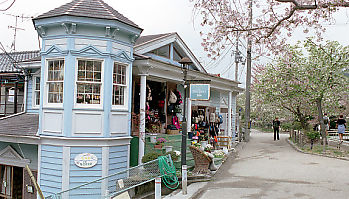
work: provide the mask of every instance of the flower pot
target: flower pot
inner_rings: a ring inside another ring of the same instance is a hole
[[[167,152],[171,152],[173,150],[173,146],[165,146],[165,150],[166,154]]]
[[[205,148],[207,146],[208,142],[209,141],[202,141],[200,142],[202,147]]]
[[[151,134],[150,137],[150,142],[152,143],[156,143],[156,136],[157,138],[156,134]]]
[[[154,145],[154,148],[157,149],[162,149],[162,145],[161,144],[159,145]]]

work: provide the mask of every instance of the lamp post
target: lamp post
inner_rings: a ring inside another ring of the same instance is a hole
[[[182,130],[182,134],[181,153],[181,165],[186,165],[186,157],[187,131],[187,120],[186,115],[187,103],[187,72],[189,68],[189,65],[193,63],[192,62],[188,57],[184,57],[178,62],[181,64],[183,73],[184,75],[184,104],[183,111]]]

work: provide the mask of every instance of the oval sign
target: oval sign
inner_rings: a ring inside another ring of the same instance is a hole
[[[96,156],[94,154],[86,153],[81,153],[83,154],[79,154],[75,157],[74,161],[76,165],[77,166],[81,168],[90,168],[96,165],[98,160]]]

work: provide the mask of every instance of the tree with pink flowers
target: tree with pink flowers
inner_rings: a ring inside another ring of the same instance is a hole
[[[322,40],[321,35],[326,29],[322,24],[326,22],[332,23],[334,21],[333,14],[337,12],[340,8],[345,8],[349,7],[349,1],[345,0],[261,0],[259,1],[253,0],[253,15],[252,26],[249,26],[249,14],[248,9],[250,0],[191,0],[194,4],[194,9],[196,16],[200,16],[200,23],[202,30],[200,33],[202,37],[202,45],[208,56],[214,58],[218,57],[226,47],[234,41],[238,34],[240,38],[246,38],[249,30],[253,31],[251,38],[254,44],[254,50],[259,54],[266,52],[265,48],[274,53],[279,53],[282,48],[286,43],[287,38],[291,36],[295,29],[303,29],[303,33],[311,33],[311,36],[317,35],[317,39]]]
[[[345,105],[341,103],[349,93],[349,86],[348,79],[344,74],[344,70],[348,68],[349,58],[349,46],[345,47],[334,41],[328,41],[324,43],[315,43],[312,37],[305,41],[294,46],[286,46],[276,62],[259,68],[256,74],[254,84],[254,91],[258,94],[258,98],[264,103],[269,103],[284,109],[288,110],[297,116],[302,123],[302,117],[306,114],[313,114],[317,116],[318,122],[321,126],[323,140],[326,139],[323,120],[323,107],[328,109],[337,107],[337,110],[344,109],[348,109]]]

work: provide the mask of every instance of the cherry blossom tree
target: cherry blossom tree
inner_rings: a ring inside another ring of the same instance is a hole
[[[238,34],[240,38],[246,38],[248,35],[248,31],[252,31],[251,39],[253,43],[258,45],[254,45],[254,49],[260,54],[266,52],[265,48],[272,52],[277,53],[281,50],[288,37],[292,36],[295,29],[302,28],[304,33],[308,33],[315,34],[321,41],[321,35],[326,29],[322,25],[324,22],[333,23],[335,22],[333,14],[341,8],[345,8],[349,7],[349,0],[253,0],[190,0],[194,5],[194,12],[196,16],[200,16],[200,23],[202,30],[200,33],[202,37],[202,45],[208,56],[214,58],[218,57],[226,47],[228,45],[232,44]],[[252,26],[249,25],[249,1],[252,1],[253,7],[253,15]]]
[[[321,124],[322,135],[323,139],[326,139],[323,120],[323,106],[328,110],[332,107],[338,107],[342,109],[349,109],[341,102],[345,101],[345,97],[349,92],[349,87],[348,78],[344,76],[344,70],[348,69],[349,59],[349,47],[343,47],[338,42],[328,41],[323,44],[316,43],[310,38],[303,42],[303,49],[299,44],[295,46],[286,46],[283,53],[275,63],[260,68],[255,78],[254,87],[263,101],[273,103],[290,111],[297,115],[297,109],[302,110],[303,113],[316,113],[319,125]],[[302,114],[297,117],[301,118]]]

